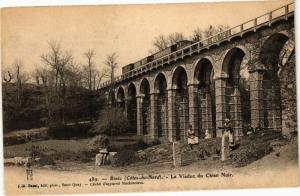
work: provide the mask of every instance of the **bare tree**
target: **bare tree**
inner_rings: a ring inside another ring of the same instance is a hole
[[[197,28],[193,30],[192,34],[191,39],[192,40],[196,42],[199,41],[203,39],[203,32],[204,34],[203,30],[201,30],[198,26]]]
[[[100,88],[100,85],[102,81],[105,77],[107,75],[106,71],[107,73],[107,69],[103,69],[100,71],[97,70],[95,74],[94,81],[94,90],[96,90]]]
[[[22,104],[22,101],[23,85],[25,83],[30,79],[23,69],[23,63],[22,61],[17,59],[18,60],[15,60],[12,67],[13,67],[13,78],[15,85],[16,83],[17,91],[17,95],[16,99],[19,106],[23,105]]]
[[[95,55],[95,54],[94,50],[90,49],[88,49],[88,51],[84,53],[85,58],[86,56],[87,63],[86,65],[88,74],[87,78],[88,82],[88,88],[91,92],[92,89],[93,81],[94,75],[93,77],[94,68],[94,64],[93,59]]]
[[[48,65],[54,70],[55,74],[55,91],[58,96],[59,94],[59,89],[62,85],[66,85],[64,83],[64,73],[68,64],[72,59],[72,55],[70,53],[62,51],[60,43],[51,41],[53,42],[49,42],[49,46],[50,50],[48,54],[43,54],[41,57],[42,61],[47,65]]]
[[[230,28],[228,25],[219,25],[215,27],[211,25],[206,29],[204,30],[200,29],[202,28],[197,27],[197,28],[193,30],[191,38],[192,40],[197,42],[203,39],[205,39]]]
[[[54,87],[55,89],[56,105],[60,105],[61,103],[61,117],[62,123],[65,123],[65,114],[64,110],[66,98],[65,99],[66,91],[66,77],[68,69],[69,64],[72,63],[73,58],[71,54],[68,52],[63,51],[61,48],[61,44],[59,42],[55,42],[51,41],[53,42],[49,42],[49,49],[50,49],[49,53],[41,55],[41,58],[43,62],[51,68],[54,74],[54,79],[55,83]]]
[[[94,50],[90,49],[89,49],[84,53],[84,57],[85,55],[87,62],[85,66],[84,64],[84,71],[86,72],[87,78],[86,76],[87,82],[87,84],[89,92],[88,91],[89,97],[88,101],[89,107],[89,111],[90,121],[94,122],[93,121],[93,118],[95,111],[93,107],[94,96],[93,87],[94,82],[93,81],[95,74],[94,64],[93,59],[95,55],[95,54]]]
[[[110,81],[113,83],[114,83],[115,77],[115,72],[118,66],[117,60],[118,58],[118,56],[116,52],[109,54],[106,56],[106,59],[104,63],[108,68],[108,76],[110,77]]]
[[[184,37],[183,33],[177,32],[173,33],[172,33],[167,36],[163,35],[158,35],[160,36],[155,37],[152,43],[153,45],[153,49],[151,49],[150,48],[149,53],[152,54],[159,51],[163,50],[171,46],[172,45],[176,44],[176,43],[185,39],[185,35]]]
[[[51,71],[44,67],[42,67],[36,66],[34,72],[33,70],[32,76],[36,79],[37,85],[39,85],[43,88],[44,94],[44,99],[45,103],[48,113],[48,117],[52,116],[51,115],[51,105],[50,101],[51,99],[52,77]]]
[[[168,39],[168,44],[169,46],[175,44],[180,41],[184,40],[185,39],[183,33],[180,33],[177,32],[169,34]]]
[[[2,73],[3,83],[4,81],[4,92],[5,102],[5,106],[7,106],[7,101],[8,97],[7,92],[7,88],[8,84],[12,81],[13,78],[11,72],[8,70],[4,70]]]
[[[154,51],[159,51],[164,49],[168,47],[169,45],[168,39],[163,35],[158,35],[160,36],[155,37],[152,43],[153,43],[154,49]]]
[[[212,36],[218,33],[226,30],[230,28],[229,27],[228,25],[220,25],[216,27],[213,27],[211,24],[208,29],[204,30],[204,38],[207,38]]]

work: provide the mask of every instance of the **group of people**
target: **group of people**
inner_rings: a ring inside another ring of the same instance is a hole
[[[263,129],[260,124],[259,122],[256,128],[254,128],[252,127],[250,123],[249,123],[246,128],[245,130],[246,130],[245,134],[249,136],[250,135],[259,133],[263,131]]]
[[[226,118],[225,120],[224,127],[219,127],[219,129],[222,129],[222,135],[228,136],[229,140],[229,146],[232,150],[233,149],[235,145],[234,136],[234,130],[231,122],[229,118]],[[189,127],[187,131],[187,141],[191,149],[193,149],[193,146],[199,143],[199,139],[198,138],[195,134],[194,130],[192,129],[192,125],[189,125]],[[251,124],[248,124],[245,130],[246,130],[246,135],[250,135],[262,132],[263,130],[259,122],[257,126],[255,129],[251,127]],[[205,135],[204,139],[208,139],[212,137],[208,130],[205,130]]]
[[[199,143],[199,139],[198,138],[195,134],[194,130],[192,129],[192,125],[189,125],[189,127],[187,131],[187,141],[191,149],[193,149],[193,146]],[[212,137],[212,136],[209,131],[210,130],[205,130],[205,135],[204,139],[208,139]]]

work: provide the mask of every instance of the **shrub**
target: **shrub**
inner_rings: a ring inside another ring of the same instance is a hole
[[[55,165],[55,163],[54,159],[51,155],[47,155],[43,153],[42,152],[39,156],[40,160],[39,159],[39,163],[41,166],[48,165]]]
[[[4,146],[14,145],[21,144],[22,144],[26,142],[26,141],[24,137],[21,137],[17,135],[16,136],[4,137],[4,142],[3,140]]]
[[[259,159],[272,152],[272,149],[269,142],[265,142],[267,143],[252,143],[248,145],[242,147],[238,150],[237,151],[233,151],[231,156],[235,166],[238,167],[242,167],[247,165]]]
[[[89,134],[88,132],[91,127],[91,123],[80,124],[68,125],[60,123],[58,124],[56,124],[49,126],[49,129],[47,133],[50,138],[57,139],[68,139],[76,137],[85,137],[89,136]]]
[[[79,161],[84,163],[89,162],[92,160],[90,159],[96,155],[92,152],[87,150],[81,150],[76,152],[72,151],[62,151],[54,153],[51,156],[54,158],[52,159],[63,161]]]
[[[155,140],[154,138],[154,140],[150,142],[149,146],[153,146],[161,144],[160,140],[156,138]]]
[[[134,150],[129,149],[125,149],[125,148],[121,150],[115,155],[114,159],[115,157],[115,165],[118,166],[126,166],[138,161],[139,161],[139,159]]]
[[[99,150],[99,148],[110,148],[110,143],[108,137],[105,135],[99,135],[94,137],[88,142],[87,147],[88,149],[93,152],[98,152]]]
[[[90,131],[91,133],[96,134],[106,134],[111,136],[115,135],[119,135],[121,134],[130,132],[130,127],[129,123],[124,114],[123,110],[119,108],[105,108],[100,112],[100,116],[98,121],[94,125]]]
[[[151,146],[145,142],[142,138],[139,138],[136,142],[133,147],[135,150],[140,150],[145,149]]]
[[[32,148],[31,146],[29,157],[30,156],[34,158],[32,159],[39,158],[39,163],[41,166],[48,165],[55,165],[54,157],[51,155],[44,153],[42,148],[40,146],[36,145],[37,146],[33,145],[32,144]]]

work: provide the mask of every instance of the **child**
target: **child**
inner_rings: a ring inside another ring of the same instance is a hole
[[[27,180],[33,180],[33,171],[30,163],[28,162],[27,161],[26,168]]]

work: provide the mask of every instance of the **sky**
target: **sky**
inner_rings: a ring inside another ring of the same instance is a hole
[[[95,63],[99,69],[103,68],[106,55],[117,51],[119,68],[116,75],[120,74],[121,67],[128,64],[136,61],[148,55],[151,48],[153,38],[161,34],[166,35],[175,32],[181,32],[188,37],[192,34],[193,29],[197,28],[206,29],[211,25],[215,26],[220,25],[228,25],[232,27],[291,2],[290,0],[278,0],[274,1],[219,3],[162,4],[148,5],[115,5],[81,6],[39,7],[13,8],[5,8],[1,10],[1,20],[2,68],[9,68],[17,58],[22,61],[27,72],[32,72],[35,66],[44,66],[41,60],[40,56],[49,52],[48,41],[57,41],[61,43],[63,49],[72,52],[76,61],[81,64],[85,62],[83,53],[90,49],[94,49],[96,54],[95,59]]]

